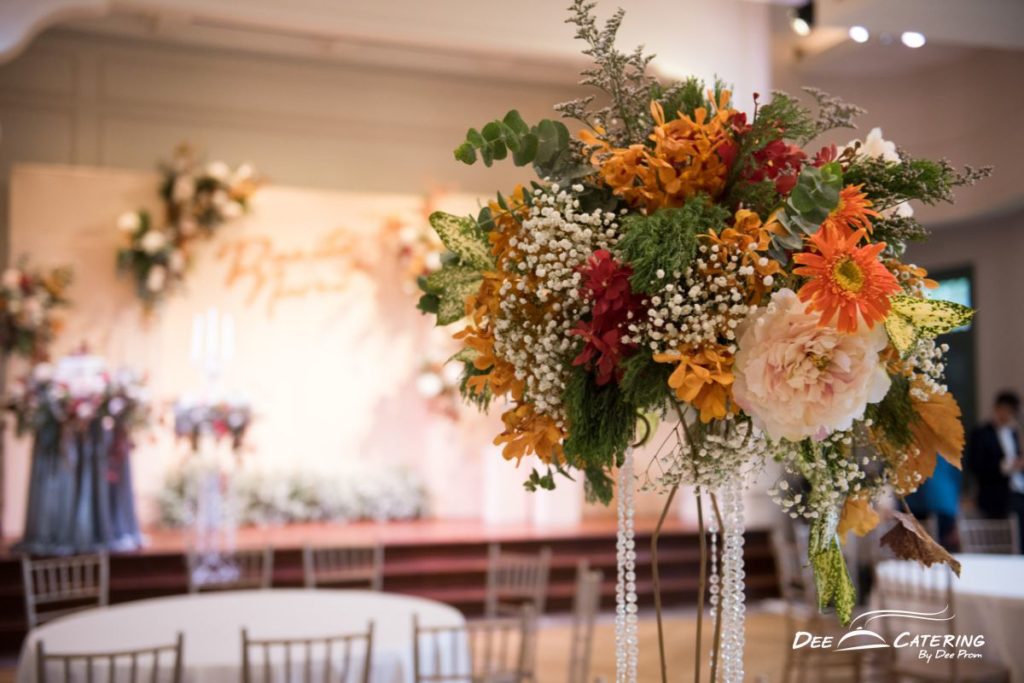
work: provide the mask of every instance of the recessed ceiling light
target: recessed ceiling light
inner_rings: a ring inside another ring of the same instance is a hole
[[[852,40],[858,43],[864,43],[868,41],[870,37],[869,30],[862,26],[852,26],[849,30],[849,35]]]
[[[808,22],[804,19],[796,15],[791,21],[792,30],[797,34],[801,36],[806,36],[810,34],[811,28]]]
[[[926,39],[922,33],[914,31],[907,31],[902,33],[901,40],[904,45],[910,48],[919,48],[925,45]]]

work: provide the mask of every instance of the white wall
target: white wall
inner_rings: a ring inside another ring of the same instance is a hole
[[[181,141],[192,143],[212,157],[235,163],[249,159],[275,183],[359,191],[420,192],[452,184],[471,192],[492,193],[528,176],[509,164],[487,170],[455,163],[451,153],[470,125],[478,126],[517,107],[528,121],[552,114],[550,106],[577,93],[571,77],[561,86],[516,81],[513,74],[481,80],[436,76],[411,70],[399,71],[190,47],[177,47],[58,31],[41,36],[22,56],[0,68],[0,182],[5,222],[8,171],[14,162],[50,162],[151,169]]]

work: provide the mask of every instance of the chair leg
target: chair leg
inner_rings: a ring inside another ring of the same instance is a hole
[[[791,648],[786,650],[786,651],[781,679],[781,683],[790,683],[793,674],[794,656],[794,652]]]

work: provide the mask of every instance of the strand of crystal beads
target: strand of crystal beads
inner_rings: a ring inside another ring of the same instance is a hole
[[[720,579],[718,569],[718,535],[720,531],[718,524],[717,516],[712,508],[711,513],[708,517],[707,529],[709,534],[709,545],[710,549],[709,556],[709,599],[712,633],[716,628],[719,617],[720,589]]]
[[[616,613],[615,622],[616,644],[616,683],[636,683],[638,655],[636,575],[636,561],[634,515],[634,487],[635,483],[633,454],[630,448],[625,455],[623,464],[619,471],[617,510],[618,522],[616,553],[617,559]]]
[[[744,512],[741,476],[727,480],[722,489],[720,503],[723,519],[722,540],[723,550],[721,563],[720,616],[722,620],[721,641],[719,653],[719,683],[742,683],[744,676],[743,662],[745,607],[745,577],[743,555]]]

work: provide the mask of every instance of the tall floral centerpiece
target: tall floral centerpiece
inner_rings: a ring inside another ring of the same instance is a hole
[[[130,457],[134,449],[136,433],[149,423],[149,400],[143,377],[128,369],[110,371],[102,358],[84,354],[75,354],[62,358],[57,364],[39,363],[28,376],[13,385],[7,407],[14,413],[19,434],[32,434],[32,457],[25,528],[19,547],[25,552],[47,554],[137,549],[143,540],[136,519]]]
[[[66,293],[72,278],[71,270],[67,266],[44,270],[29,267],[26,259],[21,259],[16,266],[7,268],[0,277],[0,372],[0,396],[6,392],[7,360],[13,356],[18,356],[33,364],[49,358],[49,346],[61,328],[61,321],[57,314],[58,309],[68,305]],[[3,501],[5,461],[4,431],[6,424],[0,420],[0,536],[3,532]]]
[[[569,18],[594,65],[583,73],[583,84],[597,88],[597,96],[559,104],[554,109],[580,128],[574,136],[560,120],[527,124],[516,111],[469,132],[454,157],[466,164],[504,160],[533,168],[538,179],[492,201],[474,217],[433,214],[432,224],[449,251],[442,269],[426,278],[420,308],[443,325],[466,319],[457,336],[464,348],[452,359],[462,364],[461,392],[483,409],[500,400],[505,430],[494,439],[510,461],[534,455],[542,464],[526,481],[527,488],[553,488],[559,476],[583,476],[589,497],[608,503],[619,486],[618,681],[636,681],[637,651],[632,495],[634,447],[649,439],[659,418],[676,423],[658,455],[656,485],[671,500],[682,482],[696,486],[702,549],[700,615],[707,584],[716,624],[710,667],[713,681],[741,681],[743,676],[743,474],[771,458],[808,481],[803,494],[778,488],[784,510],[811,523],[809,562],[814,568],[820,602],[848,622],[856,596],[839,546],[846,529],[862,534],[879,522],[871,502],[886,486],[907,494],[931,474],[937,454],[958,465],[964,435],[956,403],[943,384],[943,349],[933,338],[967,322],[972,311],[957,304],[929,299],[925,270],[901,261],[906,242],[926,237],[906,202],[950,201],[953,189],[988,173],[912,157],[873,134],[844,146],[811,144],[826,130],[851,127],[859,109],[814,89],[806,91],[814,109],[781,92],[764,101],[754,94],[748,113],[735,108],[727,85],[690,79],[665,85],[646,73],[649,55],[619,52],[614,45],[622,11],[599,27],[588,2],[574,0]],[[939,557],[935,544],[912,518],[904,517],[884,539],[899,553],[931,561]],[[722,550],[705,547],[705,519]],[[668,677],[661,638],[662,680]],[[658,587],[655,533],[655,592]]]

